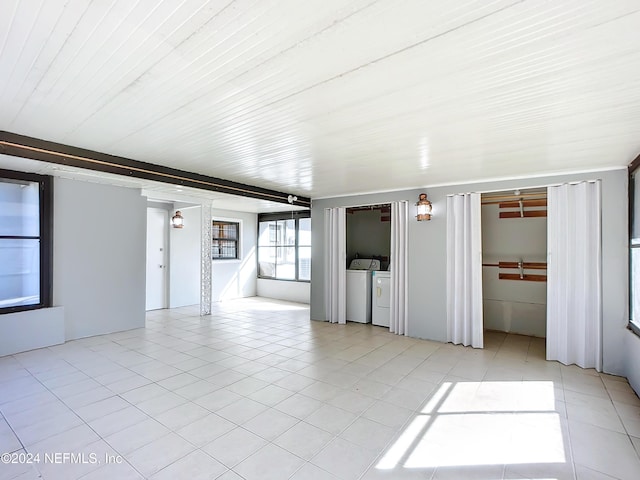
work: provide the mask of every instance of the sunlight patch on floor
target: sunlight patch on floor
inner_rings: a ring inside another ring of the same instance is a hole
[[[408,468],[421,468],[441,466],[459,466],[539,463],[561,463],[565,461],[563,440],[558,413],[521,413],[477,414],[457,414],[442,416],[435,419],[413,450],[404,464]]]
[[[420,414],[414,418],[377,464],[376,469],[392,469],[399,465],[412,469],[419,468],[521,464],[561,464],[566,461],[563,437],[559,414],[555,410],[555,399],[553,381],[494,382],[444,382],[426,403]]]

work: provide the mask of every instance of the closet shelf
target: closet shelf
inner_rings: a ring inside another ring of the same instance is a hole
[[[521,275],[519,274],[499,273],[499,279],[504,280],[513,280],[526,281],[547,282],[547,275],[531,274],[523,274],[521,279]]]
[[[519,211],[515,211],[499,212],[499,218],[503,219],[504,218],[513,218],[536,217],[547,217],[547,210],[525,210],[521,212]]]

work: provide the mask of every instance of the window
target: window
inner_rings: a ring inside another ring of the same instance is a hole
[[[630,285],[629,289],[630,295],[630,328],[640,335],[640,178],[638,178],[640,173],[640,165],[636,165],[636,160],[629,168],[629,214],[630,218],[629,233],[630,238],[629,245],[630,249],[629,254],[630,265],[629,270]]]
[[[311,218],[301,218],[298,222],[298,279],[303,280],[310,281],[311,267]]]
[[[263,214],[259,216],[258,239],[258,276],[262,278],[270,278],[284,280],[310,281],[311,259],[311,220],[307,211],[295,214],[288,212],[283,214]]]
[[[0,170],[0,313],[6,313],[50,306],[51,300],[51,261],[51,177],[4,170]]]
[[[215,219],[212,223],[212,260],[219,260],[238,259],[239,245],[239,236],[240,230],[238,222],[216,221]]]

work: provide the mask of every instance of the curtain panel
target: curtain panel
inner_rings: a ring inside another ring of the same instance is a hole
[[[447,196],[447,342],[483,349],[483,313],[482,280],[481,213],[481,198],[477,192]]]
[[[391,203],[391,273],[390,277],[391,285],[390,292],[391,296],[390,301],[390,332],[400,335],[408,335],[408,298],[407,294],[408,234],[408,211],[409,209],[407,201],[401,201]]]
[[[547,359],[559,361],[564,364],[575,364],[583,368],[602,369],[602,282],[601,249],[601,181],[595,181],[548,187],[548,224],[547,239],[548,247],[547,320]]]
[[[346,324],[346,209],[341,207],[325,209],[325,308],[327,320],[332,323]]]

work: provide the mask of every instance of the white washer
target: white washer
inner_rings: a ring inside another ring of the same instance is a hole
[[[346,272],[346,320],[361,323],[371,323],[371,274],[372,270],[380,268],[380,261],[372,259],[356,259],[351,262],[349,269]]]
[[[373,280],[372,289],[372,323],[375,325],[389,327],[390,323],[390,271],[374,271],[372,276]]]

